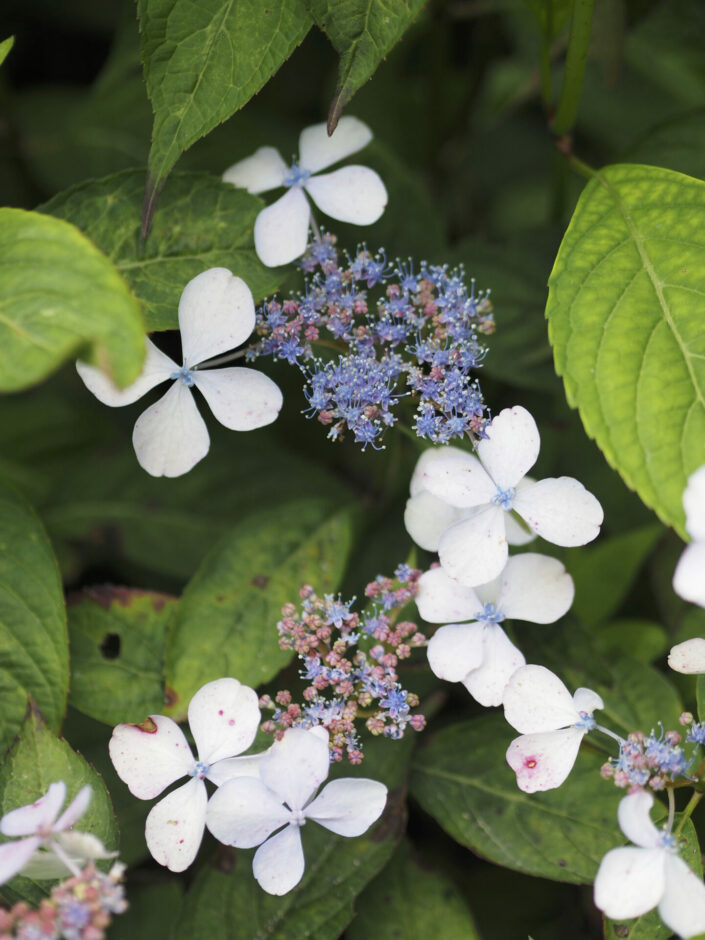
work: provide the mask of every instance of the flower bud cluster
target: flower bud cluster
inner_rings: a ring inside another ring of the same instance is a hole
[[[653,790],[660,790],[681,776],[685,775],[690,765],[681,747],[682,735],[676,731],[665,731],[661,727],[661,732],[658,738],[654,732],[647,736],[640,732],[633,732],[620,745],[620,752],[617,758],[611,758],[601,769],[602,776],[606,779],[613,779],[616,786],[631,789],[648,787]]]

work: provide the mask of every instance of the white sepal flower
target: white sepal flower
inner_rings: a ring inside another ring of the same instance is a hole
[[[683,495],[683,501],[686,517],[686,529],[693,540],[682,553],[675,570],[673,580],[673,590],[685,600],[705,608],[705,466],[702,466],[690,476]]]
[[[192,698],[188,708],[189,725],[197,748],[198,758],[194,758],[186,737],[176,722],[166,716],[154,715],[140,725],[122,724],[115,727],[109,746],[110,756],[118,774],[138,799],[152,799],[177,780],[185,776],[191,778],[187,783],[172,791],[154,806],[147,817],[145,835],[149,851],[159,863],[176,872],[185,870],[195,858],[203,836],[208,796],[204,780],[210,780],[218,785],[235,775],[253,773],[251,757],[235,759],[252,744],[260,721],[260,711],[256,692],[233,678],[223,678],[204,685]]]
[[[705,674],[705,638],[693,638],[676,645],[669,651],[668,662],[670,668],[677,672],[685,674]]]
[[[300,828],[310,819],[337,834],[350,837],[361,835],[380,817],[386,803],[387,788],[379,782],[363,778],[344,778],[331,781],[314,797],[317,790],[329,773],[329,749],[325,740],[303,729],[294,728],[286,732],[281,740],[272,746],[261,761],[259,778],[243,777],[227,781],[213,795],[208,805],[206,823],[210,832],[222,843],[240,848],[259,847],[253,859],[253,874],[264,890],[271,894],[282,895],[293,889],[302,878],[305,866]]]
[[[255,249],[261,261],[268,266],[287,264],[304,253],[308,239],[311,210],[305,192],[323,213],[339,221],[362,225],[373,224],[382,214],[387,202],[386,188],[376,172],[366,167],[355,165],[347,166],[332,173],[318,174],[324,169],[360,150],[373,138],[368,126],[354,117],[342,117],[334,133],[329,137],[325,123],[314,125],[301,132],[299,143],[299,160],[288,167],[274,147],[262,147],[249,157],[231,166],[223,175],[223,180],[247,189],[250,193],[259,194],[275,188],[286,187],[288,191],[274,203],[261,211],[257,217],[254,229]]]
[[[619,920],[641,916],[656,907],[665,925],[683,938],[689,938],[705,932],[705,884],[679,856],[676,839],[669,831],[657,829],[648,815],[655,801],[648,791],[638,790],[623,798],[619,804],[618,817],[620,828],[634,846],[616,848],[608,852],[602,860],[594,884],[595,905],[610,918]]]
[[[184,362],[181,367],[146,338],[146,360],[140,376],[127,389],[118,389],[102,371],[79,361],[76,368],[88,389],[104,404],[115,407],[131,404],[162,382],[172,379],[170,390],[139,417],[133,430],[133,443],[138,461],[150,475],[173,477],[186,473],[208,453],[210,442],[207,427],[196,406],[191,389],[198,388],[218,421],[231,430],[248,431],[274,422],[281,408],[282,396],[277,384],[261,372],[248,368],[198,369],[199,365],[242,344],[254,329],[255,312],[252,294],[244,281],[224,268],[213,268],[201,273],[187,284],[181,296],[178,313]]]
[[[503,411],[486,427],[487,438],[480,441],[477,447],[477,456],[448,454],[430,462],[421,478],[424,488],[453,508],[474,511],[448,527],[440,537],[438,547],[441,564],[451,577],[469,586],[486,583],[499,575],[508,558],[507,519],[514,510],[535,533],[549,541],[562,546],[583,545],[597,536],[603,519],[603,511],[597,499],[576,480],[569,477],[549,478],[520,487],[521,482],[538,457],[540,441],[534,418],[524,408],[517,406]]]
[[[575,762],[583,736],[595,726],[593,711],[604,707],[601,697],[589,688],[579,688],[572,697],[566,686],[554,673],[540,665],[527,665],[520,668],[513,674],[504,691],[503,701],[505,718],[522,735],[511,742],[506,755],[507,761],[517,775],[517,786],[526,793],[553,789],[561,785],[569,774]]]
[[[430,668],[440,678],[454,682],[460,681],[480,704],[488,707],[502,704],[504,689],[512,674],[526,663],[522,653],[513,645],[500,625],[507,618],[550,624],[563,616],[571,606],[574,594],[573,580],[559,561],[539,554],[527,553],[510,558],[499,578],[473,589],[454,581],[440,566],[421,575],[416,602],[421,616],[428,622],[475,620],[471,623],[453,622],[439,628],[429,642],[427,652]]]

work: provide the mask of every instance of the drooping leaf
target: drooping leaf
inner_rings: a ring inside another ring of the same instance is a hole
[[[0,66],[2,64],[13,47],[15,36],[11,36],[6,39],[0,42]]]
[[[688,475],[705,461],[705,302],[703,245],[698,241],[705,201],[705,183],[671,171],[639,165],[615,165],[602,170],[585,188],[561,245],[551,277],[547,314],[557,370],[563,377],[570,405],[579,408],[586,429],[625,481],[666,522],[683,532],[682,494]]]
[[[139,304],[114,266],[85,235],[66,222],[40,213],[2,207],[0,216],[0,391],[15,391],[29,387],[43,380],[63,362],[77,354],[99,366],[120,386],[128,385],[139,373],[144,356],[144,332]]]

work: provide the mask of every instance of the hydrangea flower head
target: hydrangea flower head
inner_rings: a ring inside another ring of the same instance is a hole
[[[671,669],[683,674],[705,674],[705,638],[693,638],[676,645],[669,651],[668,662]]]
[[[684,599],[705,608],[705,464],[691,475],[683,495],[683,501],[686,517],[686,529],[693,540],[682,553],[674,573],[673,582],[674,591]]]
[[[247,189],[250,193],[259,194],[275,188],[286,187],[288,191],[274,203],[260,212],[255,223],[254,234],[255,248],[260,259],[267,267],[287,264],[303,254],[307,245],[311,211],[305,192],[323,213],[339,221],[362,225],[373,224],[382,214],[387,202],[386,188],[376,171],[357,165],[348,166],[331,173],[319,174],[323,170],[363,148],[373,138],[369,127],[354,117],[342,117],[332,136],[328,135],[325,122],[303,129],[299,141],[299,159],[288,166],[274,147],[262,147],[251,156],[234,164],[222,175],[225,181]]]
[[[168,392],[139,417],[133,430],[133,443],[138,461],[150,475],[173,477],[186,473],[207,454],[210,444],[208,430],[193,398],[192,389],[198,387],[218,421],[230,430],[247,431],[267,425],[276,419],[282,404],[282,395],[275,383],[261,372],[247,368],[201,369],[201,364],[242,344],[253,330],[255,323],[254,301],[247,285],[225,268],[213,268],[199,274],[187,284],[181,296],[178,312],[184,362],[181,367],[146,338],[146,358],[142,373],[127,389],[118,389],[102,371],[79,361],[77,369],[86,386],[104,404],[115,407],[131,404],[162,382],[172,380]]]

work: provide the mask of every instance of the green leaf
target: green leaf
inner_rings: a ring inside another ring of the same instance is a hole
[[[517,788],[515,776],[505,761],[506,748],[516,734],[498,713],[448,727],[431,737],[430,742],[417,753],[411,780],[411,792],[425,810],[458,842],[491,861],[517,871],[564,882],[587,883],[593,880],[598,865],[605,852],[623,841],[615,818],[619,792],[600,778],[599,768],[604,759],[583,749],[567,781],[558,790],[528,795]]]
[[[680,500],[688,475],[705,461],[705,306],[703,244],[698,239],[705,207],[705,183],[674,172],[640,165],[618,165],[605,168],[586,186],[559,250],[551,277],[547,314],[557,370],[563,377],[569,404],[579,408],[586,430],[627,483],[662,519],[683,534],[684,515]]]
[[[327,35],[340,57],[337,87],[329,109],[328,124],[329,133],[333,132],[344,109],[357,91],[372,75],[380,63],[402,36],[424,6],[425,0],[309,0],[309,6],[315,22]]]
[[[224,266],[247,282],[256,301],[273,292],[282,281],[282,269],[265,268],[257,259],[252,240],[254,221],[263,204],[261,200],[208,174],[198,173],[177,173],[171,178],[163,193],[151,233],[144,246],[140,246],[140,216],[144,179],[142,171],[128,170],[101,179],[88,181],[59,194],[42,207],[42,211],[74,223],[99,246],[125,278],[144,305],[147,329],[151,331],[178,328],[178,301],[187,282],[208,267]]]
[[[606,622],[595,627],[593,634],[597,648],[603,656],[611,657],[628,655],[644,663],[650,663],[664,655],[670,645],[668,633],[659,623],[643,619],[622,618]]]
[[[288,602],[296,603],[301,585],[311,583],[320,594],[334,592],[343,575],[352,538],[350,510],[320,499],[301,499],[250,517],[246,522],[234,527],[208,554],[184,592],[167,646],[167,693],[172,704],[169,714],[184,717],[190,698],[205,683],[227,674],[254,688],[273,677],[291,658],[292,653],[279,649],[276,623],[281,619],[281,607]]]
[[[164,667],[166,635],[177,608],[177,600],[166,595],[132,588],[107,586],[88,588],[69,596],[68,607],[71,665],[70,704],[91,717],[112,725],[122,722],[141,722],[148,714],[160,713],[164,705]]]
[[[62,587],[57,566],[50,543],[40,522],[31,506],[11,490],[0,483],[0,695],[2,702],[0,716],[0,751],[8,746],[21,724],[26,712],[28,693],[37,702],[51,728],[58,730],[64,714],[68,684],[68,640]]]
[[[33,706],[27,710],[27,715],[17,740],[0,766],[0,815],[32,802],[44,794],[51,783],[64,780],[67,787],[67,804],[84,785],[90,785],[93,792],[92,800],[86,812],[76,826],[78,830],[93,833],[111,850],[116,848],[117,836],[110,798],[101,778],[63,739],[59,739],[46,725],[40,712]],[[6,903],[12,903],[20,898],[35,902],[45,894],[48,881],[38,882],[19,876],[0,888],[1,895]]]
[[[311,20],[303,0],[208,0],[195,4],[188,0],[138,0],[145,80],[155,116],[149,160],[149,173],[144,210],[145,234],[149,229],[161,185],[182,152],[248,102],[288,58],[310,29]]]
[[[169,881],[149,882],[143,885],[129,884],[129,906],[126,912],[115,918],[110,928],[109,934],[110,940],[170,940],[175,920],[177,916],[183,892],[180,882],[175,879]]]
[[[697,708],[699,721],[705,722],[705,675],[699,675],[696,684]]]
[[[0,391],[14,391],[32,386],[45,378],[63,362],[79,353],[109,374],[120,387],[130,384],[139,373],[144,357],[144,333],[138,302],[108,259],[74,226],[46,215],[3,207],[0,211]]]
[[[13,47],[15,39],[15,36],[11,36],[6,39],[0,42],[0,66],[2,64]]]

